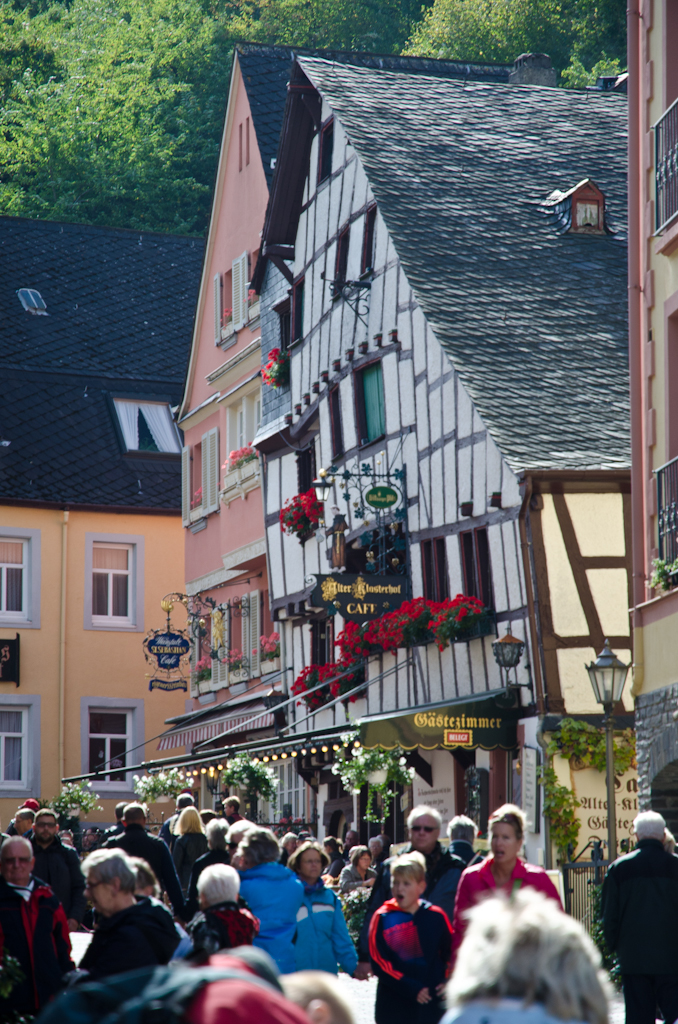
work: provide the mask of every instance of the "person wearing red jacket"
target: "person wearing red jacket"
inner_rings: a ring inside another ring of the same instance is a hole
[[[20,1014],[36,1014],[62,988],[64,975],[76,967],[72,961],[68,923],[63,907],[48,885],[32,874],[34,863],[33,849],[29,841],[22,837],[11,837],[3,843],[0,854],[0,962],[8,953],[19,961],[24,979],[15,985],[6,999],[0,999],[0,1020],[6,1020],[12,1011]]]
[[[510,895],[524,886],[536,889],[562,906],[558,892],[544,869],[526,862],[519,857],[523,843],[526,821],[524,813],[516,805],[506,804],[496,810],[489,819],[488,828],[491,834],[491,853],[484,861],[468,868],[462,873],[456,895],[453,923],[453,947],[455,955],[463,939],[466,927],[466,912],[486,895],[494,895],[501,890]]]

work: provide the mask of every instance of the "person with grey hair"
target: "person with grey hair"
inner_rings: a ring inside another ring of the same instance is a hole
[[[238,872],[228,865],[216,864],[205,868],[197,883],[201,910],[194,918],[189,927],[194,949],[192,960],[204,964],[209,957],[221,949],[228,949],[251,944],[259,929],[259,922],[249,910],[238,905],[240,878]]]
[[[564,1021],[585,1024],[607,1024],[610,984],[601,967],[599,952],[579,922],[560,912],[554,902],[535,889],[519,889],[510,897],[504,894],[489,897],[468,911],[469,922],[458,956],[454,973],[447,987],[448,1011],[441,1024],[559,1024]]]
[[[450,851],[461,859],[468,866],[475,856],[474,843],[478,834],[478,827],[472,819],[464,815],[456,815],[449,822],[447,831],[450,842],[449,847]]]
[[[603,886],[601,906],[605,939],[609,948],[617,954],[621,968],[627,1024],[653,1024],[657,1005],[661,1009],[666,1023],[678,1020],[678,884],[678,858],[664,849],[665,819],[655,811],[643,811],[634,819],[634,830],[639,842],[633,851],[619,858],[609,867]]]
[[[86,880],[85,891],[93,904],[96,916],[96,927],[91,941],[80,963],[80,968],[87,971],[95,979],[123,973],[142,967],[168,963],[180,941],[170,912],[154,897],[136,897],[137,875],[134,862],[122,849],[102,849],[90,854],[81,866]]]
[[[252,912],[260,920],[260,930],[253,943],[269,953],[276,962],[281,973],[290,973],[296,970],[295,948],[293,942],[296,933],[297,915],[304,899],[304,886],[301,880],[288,868],[279,862],[280,848],[278,841],[271,831],[264,828],[250,827],[242,837],[237,852],[241,881],[241,894]]]
[[[426,887],[423,893],[423,898],[444,910],[451,921],[453,915],[457,886],[467,863],[453,853],[443,848],[439,841],[442,824],[441,814],[434,808],[426,805],[418,805],[408,814],[407,823],[410,834],[410,843],[403,853],[417,852],[423,855],[426,865]],[[354,976],[363,979],[370,975],[369,930],[373,914],[392,896],[391,883],[391,866],[395,858],[390,857],[379,866],[361,930],[358,944],[359,964]]]
[[[231,857],[227,847],[227,836],[231,827],[224,818],[213,818],[207,825],[205,830],[208,844],[208,851],[197,859],[192,868],[185,908],[185,917],[188,922],[198,910],[198,880],[201,874],[207,867],[218,864],[230,865]]]

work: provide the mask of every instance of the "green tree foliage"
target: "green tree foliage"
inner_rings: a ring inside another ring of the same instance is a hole
[[[7,3],[0,7],[0,52],[10,56],[9,68],[3,62],[2,103],[0,110],[0,213],[185,233],[205,231],[229,80],[232,40],[225,19],[202,0],[78,0],[30,12]]]
[[[597,74],[607,74],[619,69],[625,62],[626,34],[625,4],[619,0],[488,0],[434,0],[433,5],[415,27],[404,53],[473,61],[511,63],[521,52],[541,52],[549,54],[557,71],[563,73],[563,85],[582,87],[594,81]]]

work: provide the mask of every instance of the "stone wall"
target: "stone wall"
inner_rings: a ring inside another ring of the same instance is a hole
[[[678,828],[678,724],[673,718],[673,713],[678,707],[678,683],[671,686],[641,695],[636,699],[635,716],[638,774],[638,796],[640,809],[656,809],[665,816],[672,831]]]

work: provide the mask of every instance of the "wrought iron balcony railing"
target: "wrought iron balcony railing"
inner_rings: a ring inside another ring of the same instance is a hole
[[[655,134],[656,227],[656,232],[662,230],[678,213],[678,100],[676,100],[654,126]]]
[[[659,557],[669,563],[673,563],[678,557],[678,457],[656,470],[657,482],[658,547]]]

